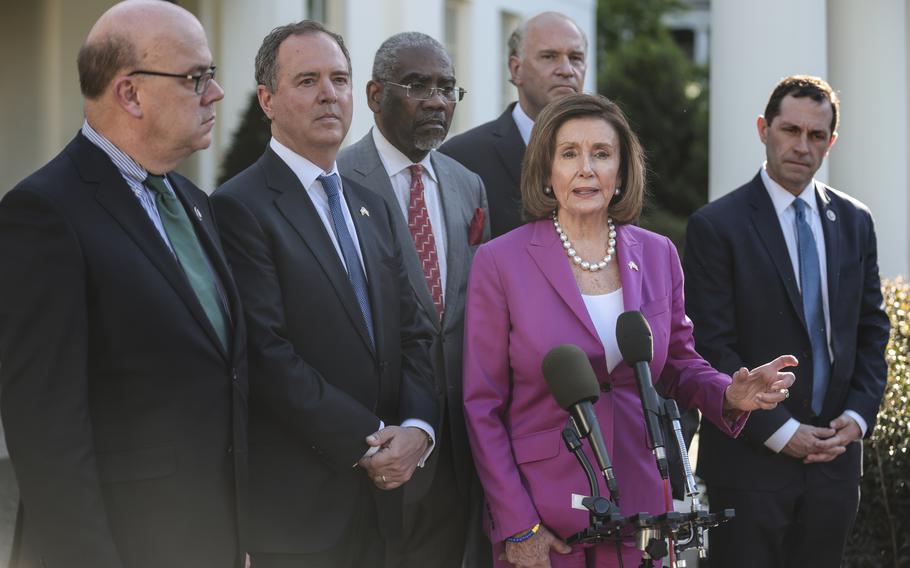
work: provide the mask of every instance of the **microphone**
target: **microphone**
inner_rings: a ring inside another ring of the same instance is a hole
[[[592,403],[599,398],[598,382],[585,352],[576,345],[566,344],[555,347],[543,358],[542,371],[550,390],[559,406],[569,411],[578,429],[580,437],[588,437],[599,466],[606,480],[607,485],[614,502],[618,503],[618,487],[612,466]]]
[[[653,346],[651,328],[640,311],[626,311],[618,317],[616,327],[616,336],[619,349],[624,361],[633,368],[641,401],[651,449],[655,456],[659,473],[663,479],[668,479],[668,464],[660,421],[660,405],[657,394],[653,386],[649,364],[653,355]]]

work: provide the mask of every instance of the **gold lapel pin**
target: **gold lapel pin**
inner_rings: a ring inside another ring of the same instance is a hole
[[[628,266],[631,270],[638,271],[639,271],[639,268],[637,264],[633,261],[629,261]]]
[[[361,207],[359,212],[362,216],[366,216],[369,217],[370,215],[369,211],[365,208],[367,207]]]
[[[202,214],[200,210],[195,205],[193,209],[196,216],[199,221],[202,221]]]

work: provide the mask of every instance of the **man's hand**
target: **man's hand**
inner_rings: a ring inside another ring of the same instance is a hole
[[[800,459],[806,459],[808,456],[821,451],[823,447],[822,443],[834,436],[836,431],[832,428],[821,428],[801,423],[795,433],[781,451],[788,456]]]
[[[803,460],[804,463],[816,463],[830,461],[846,451],[847,445],[857,440],[861,440],[862,432],[859,426],[853,418],[846,414],[842,414],[837,418],[831,421],[830,425],[835,434],[820,442],[816,450],[808,454]]]
[[[369,457],[364,457],[358,462],[359,466],[363,467],[379,489],[390,490],[399,487],[409,480],[415,470],[420,459],[426,451],[429,443],[427,434],[419,428],[412,427],[389,426],[366,437],[367,443],[373,447],[379,447],[379,451]]]
[[[507,561],[517,568],[550,568],[549,552],[551,548],[560,554],[567,554],[571,551],[571,547],[551,533],[547,528],[541,525],[537,534],[520,543],[505,541],[505,552],[499,559]]]

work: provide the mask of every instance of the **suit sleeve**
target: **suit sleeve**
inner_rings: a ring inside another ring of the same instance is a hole
[[[491,515],[490,538],[496,543],[539,523],[539,515],[531,498],[525,489],[513,454],[509,433],[504,422],[511,396],[511,375],[509,357],[509,338],[511,324],[505,290],[494,258],[487,246],[481,246],[476,253],[470,274],[467,296],[465,327],[463,389],[465,421],[477,472],[483,486]]]
[[[242,301],[248,334],[251,396],[270,411],[306,445],[312,448],[330,465],[340,470],[348,469],[362,457],[368,448],[364,438],[378,429],[381,420],[371,410],[328,382],[299,356],[285,334],[286,327],[282,292],[267,238],[258,220],[240,201],[224,194],[215,194],[212,199],[225,252],[229,260]]]
[[[481,178],[477,174],[473,174],[477,184],[477,189],[479,198],[479,202],[477,206],[481,208],[484,212],[484,227],[481,242],[484,243],[490,241],[491,235],[490,212],[487,197],[486,189]]]
[[[96,464],[88,392],[88,318],[86,273],[79,241],[62,215],[40,195],[27,189],[17,189],[8,194],[0,206],[0,353],[2,384],[2,414],[8,446],[19,485],[26,523],[37,537],[37,543],[47,567],[121,567],[106,515]]]
[[[864,211],[866,224],[868,230],[863,262],[864,271],[863,286],[860,302],[856,342],[856,354],[853,374],[844,408],[858,412],[867,423],[866,437],[871,435],[886,385],[888,370],[884,355],[889,336],[889,319],[883,308],[883,300],[877,260],[877,245],[873,222],[870,215]]]
[[[712,221],[704,215],[696,213],[688,220],[684,258],[686,311],[694,323],[694,335],[698,352],[713,366],[720,371],[730,375],[746,365],[736,350],[738,340],[736,316],[736,294],[739,288],[734,280],[735,251],[728,237],[723,237]],[[759,447],[792,416],[782,403],[772,410],[752,412],[742,432],[742,438]]]

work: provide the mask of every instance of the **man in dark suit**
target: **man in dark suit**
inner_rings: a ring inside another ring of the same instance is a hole
[[[12,461],[20,487],[20,512],[12,562],[15,567],[156,568],[163,566],[226,567],[239,563],[237,496],[245,471],[246,398],[245,339],[238,296],[221,249],[207,196],[173,169],[187,156],[210,145],[215,103],[222,98],[202,26],[188,11],[166,2],[134,0],[115,5],[96,22],[79,53],[78,65],[86,118],[80,132],[59,155],[8,193],[0,205],[0,349],[3,420]]]
[[[773,566],[826,567],[839,566],[858,505],[863,436],[872,432],[887,376],[884,352],[890,326],[882,305],[873,217],[859,201],[814,179],[814,175],[836,139],[839,99],[828,84],[817,77],[791,76],[779,82],[756,126],[766,149],[766,163],[752,181],[697,211],[688,222],[685,258],[687,310],[694,322],[698,351],[719,370],[729,373],[783,353],[795,353],[800,362],[789,399],[772,411],[754,412],[739,439],[728,438],[703,420],[698,463],[713,509],[736,508],[736,520],[711,531],[710,553],[712,566]]]
[[[338,174],[334,158],[351,122],[352,107],[350,61],[342,39],[316,22],[305,21],[276,28],[265,38],[256,59],[257,92],[262,109],[271,122],[272,139],[261,159],[216,190],[213,202],[244,304],[250,335],[251,416],[250,427],[251,558],[254,568],[385,566],[385,542],[402,536],[403,485],[430,453],[438,417],[428,350],[433,330],[421,311],[408,279],[390,208],[381,197]]]
[[[405,534],[388,546],[395,566],[421,568],[428,566],[461,568],[469,535],[472,546],[467,565],[474,567],[479,559],[488,563],[492,555],[489,544],[481,548],[480,487],[474,469],[464,424],[462,394],[462,354],[464,305],[467,278],[475,247],[489,238],[485,191],[479,177],[451,158],[433,151],[445,139],[456,104],[464,94],[457,86],[453,66],[442,44],[419,32],[405,32],[389,38],[380,47],[374,59],[372,80],[367,83],[367,98],[377,125],[359,141],[339,154],[338,165],[342,175],[376,192],[385,200],[391,212],[412,288],[416,291],[421,312],[433,323],[434,337],[432,351],[441,424],[432,458],[405,487]],[[474,515],[469,530],[469,513]]]
[[[489,199],[492,236],[497,237],[521,225],[521,198],[519,188],[522,162],[534,121],[539,113],[549,102],[565,95],[580,92],[583,86],[586,68],[587,38],[577,24],[563,14],[552,12],[545,12],[532,18],[517,28],[509,38],[509,70],[512,82],[517,88],[519,101],[510,104],[500,117],[452,138],[441,147],[440,151],[454,158],[482,178]]]

